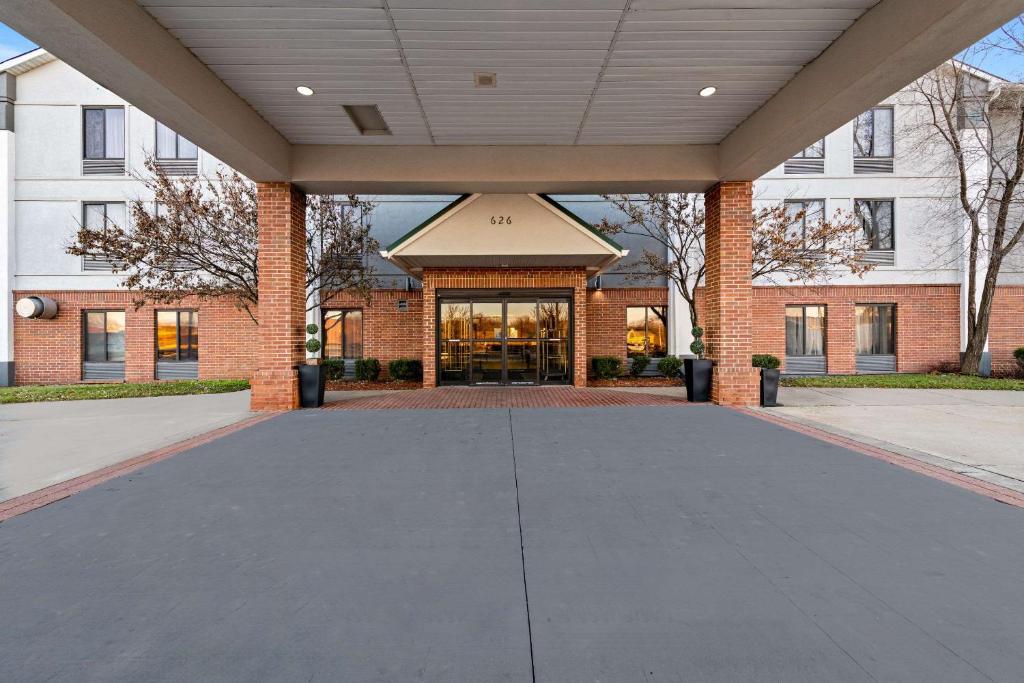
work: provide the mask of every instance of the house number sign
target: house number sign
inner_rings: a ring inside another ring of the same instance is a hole
[[[512,216],[496,216],[492,215],[489,222],[493,225],[512,225]]]

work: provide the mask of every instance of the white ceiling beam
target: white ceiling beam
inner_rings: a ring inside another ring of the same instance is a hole
[[[838,128],[1024,11],[1024,0],[882,0],[858,20],[818,57],[796,74],[792,80],[725,138],[720,145],[721,177],[726,180],[745,180],[756,179],[788,158]]]
[[[131,0],[3,0],[0,4],[0,20],[35,42],[100,84],[187,137],[204,149],[248,176],[260,180],[284,180],[288,178],[290,145],[281,135],[146,12]]]
[[[293,150],[292,172],[294,181],[309,192],[360,193],[593,193],[702,191],[715,182],[717,175],[717,157],[715,145],[420,145],[415,146],[315,145],[296,145]]]

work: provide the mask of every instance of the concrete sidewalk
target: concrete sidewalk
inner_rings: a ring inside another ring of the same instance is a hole
[[[0,501],[44,488],[238,421],[249,417],[249,391],[221,394],[12,404],[0,406]]]
[[[783,387],[780,391],[780,407],[765,410],[772,414],[951,470],[962,474],[1024,492],[1024,392],[1001,391],[895,389],[820,389]]]

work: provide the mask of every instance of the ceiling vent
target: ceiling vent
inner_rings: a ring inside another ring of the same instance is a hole
[[[475,87],[482,88],[494,88],[497,84],[497,78],[496,73],[490,72],[474,72],[474,81]]]
[[[359,131],[361,135],[391,135],[392,133],[376,105],[342,105],[346,113]]]

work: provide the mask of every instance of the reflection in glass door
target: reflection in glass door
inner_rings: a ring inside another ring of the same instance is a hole
[[[566,383],[571,381],[571,364],[570,305],[568,299],[525,297],[511,297],[499,299],[484,299],[442,300],[439,305],[438,328],[438,379],[441,384],[515,384]]]

